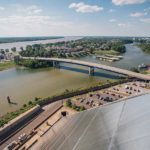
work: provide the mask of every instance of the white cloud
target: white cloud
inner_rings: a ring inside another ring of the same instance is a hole
[[[147,13],[150,13],[150,7],[146,8],[143,10]]]
[[[2,11],[6,9],[4,7],[0,7],[0,11]]]
[[[75,9],[76,12],[86,13],[90,13],[102,11],[104,8],[96,5],[88,5],[82,2],[78,3],[73,3],[69,5],[69,8],[71,8]]]
[[[21,5],[17,5],[16,8],[17,6],[17,11],[21,13],[24,13],[30,15],[38,14],[42,12],[42,9],[35,5],[27,6],[29,7],[24,7]]]
[[[115,9],[109,9],[109,11],[110,13],[115,12]]]
[[[130,26],[129,23],[119,23],[118,26],[121,27],[129,27]]]
[[[122,5],[135,4],[140,4],[145,2],[147,0],[112,0],[112,4],[113,3],[116,5]]]
[[[140,21],[146,23],[150,23],[150,18],[142,18],[144,19],[140,19]]]
[[[136,13],[131,13],[130,16],[133,17],[139,17],[147,15],[147,13],[135,12]]]
[[[33,5],[28,7],[27,6],[27,10],[29,14],[37,14],[43,11],[42,10],[42,9],[35,5]]]
[[[12,15],[14,16],[2,17],[0,19],[0,35],[3,36],[7,35],[8,36],[41,36],[60,35],[64,35],[76,34],[76,32],[81,33],[86,30],[83,28],[85,28],[84,24],[75,24],[75,23],[71,21],[59,20],[57,19],[56,21],[55,19],[50,17],[51,16],[33,15],[27,15],[29,16],[21,15],[15,15],[17,16]],[[82,32],[80,31],[82,30]]]
[[[30,16],[32,15],[28,16],[23,16],[19,15],[21,16],[9,16],[5,18],[0,18],[0,25],[6,25],[6,26],[10,24],[12,25],[10,26],[19,26],[24,28],[25,27],[29,27],[34,28],[34,25],[40,26],[43,25],[48,25],[50,27],[55,26],[59,26],[72,25],[72,23],[67,21],[55,21],[50,18],[50,16],[39,16],[41,15],[35,16],[36,15]]]
[[[110,19],[109,22],[116,22],[118,20],[114,19]]]

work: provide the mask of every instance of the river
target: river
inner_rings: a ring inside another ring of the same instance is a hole
[[[112,79],[116,79],[116,75],[115,77],[114,74],[103,71],[101,71],[95,70],[97,71],[96,75],[91,77],[87,74],[87,69],[89,68],[83,67],[79,67],[78,65],[78,69],[72,65],[66,65],[69,67],[61,67],[61,69],[50,68],[44,69],[40,69],[34,70],[21,67],[9,69],[10,70],[5,70],[0,72],[0,115],[3,115],[9,111],[13,111],[17,109],[21,106],[26,103],[30,100],[34,99],[34,97],[41,97],[41,98],[57,94],[62,92],[66,89],[76,89],[78,88],[90,86],[92,84],[102,80]],[[118,67],[128,69],[132,67],[137,66],[142,63],[149,64],[150,62],[150,55],[148,55],[144,53],[137,47],[132,44],[128,44],[130,45],[126,45],[127,51],[124,55],[124,57],[121,61],[115,62],[106,62],[98,60],[93,56],[88,56],[81,59],[83,60],[90,61]],[[17,103],[15,104],[8,104],[6,98],[9,95],[13,102]],[[62,64],[62,66],[67,66],[63,64]]]
[[[77,40],[83,38],[80,36],[69,36],[62,38],[58,39],[54,39],[44,40],[31,41],[19,42],[8,43],[4,43],[0,44],[0,49],[11,49],[13,47],[17,47],[15,48],[19,51],[21,46],[22,47],[24,48],[28,45],[41,44],[52,43],[56,42],[65,41]]]

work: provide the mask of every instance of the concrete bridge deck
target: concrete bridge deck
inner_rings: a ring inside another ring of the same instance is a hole
[[[96,68],[112,72],[120,74],[125,75],[139,79],[150,81],[150,76],[138,73],[123,69],[114,67],[101,64],[90,62],[83,61],[79,60],[68,59],[58,58],[53,58],[37,57],[20,57],[23,59],[39,60],[48,61],[53,61],[65,63],[75,64],[89,67],[94,68]]]

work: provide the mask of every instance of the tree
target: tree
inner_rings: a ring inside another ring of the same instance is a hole
[[[80,111],[84,111],[85,109],[84,105],[83,107],[82,105],[80,108]]]
[[[5,49],[5,52],[8,53],[9,53],[9,49]]]
[[[25,105],[24,103],[23,107],[27,107],[26,103]]]
[[[12,48],[11,49],[12,52],[16,52],[16,47],[14,47]]]
[[[133,66],[130,70],[134,72],[138,73],[141,72],[137,69],[139,68],[134,67]]]
[[[27,45],[26,48],[27,51],[31,51],[32,50],[32,46],[31,45]]]
[[[66,105],[68,107],[72,107],[72,103],[71,100],[67,100]]]
[[[126,49],[122,42],[116,42],[118,43],[113,43],[112,48],[111,46],[112,50],[116,51],[120,53],[122,53],[126,52]]]
[[[1,53],[2,54],[3,54],[4,56],[5,52],[2,48]]]
[[[75,104],[71,107],[74,109],[78,108],[77,107]]]
[[[23,47],[20,47],[20,50],[23,51],[24,50]]]
[[[28,105],[32,105],[33,103],[34,102],[30,101],[29,100]]]

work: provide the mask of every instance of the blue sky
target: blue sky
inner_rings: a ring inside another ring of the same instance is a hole
[[[84,36],[94,35],[101,36],[150,36],[150,0],[29,0],[0,0],[0,37],[13,36],[54,36],[59,35],[70,36],[74,35],[79,36],[85,35]]]

